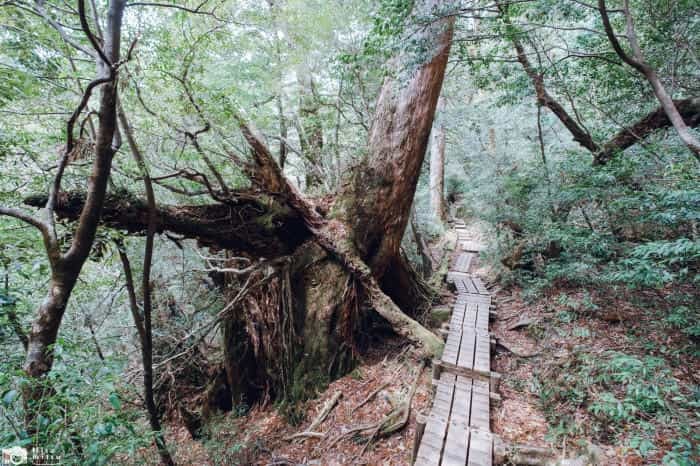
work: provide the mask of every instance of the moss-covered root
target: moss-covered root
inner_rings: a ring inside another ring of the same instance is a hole
[[[388,321],[397,333],[420,345],[419,352],[427,359],[439,357],[444,346],[443,340],[416,321],[408,316],[382,291],[373,279],[370,283],[364,282],[371,300],[372,305],[376,312]]]

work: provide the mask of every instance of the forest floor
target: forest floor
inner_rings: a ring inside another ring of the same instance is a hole
[[[305,420],[298,425],[291,425],[275,406],[257,407],[243,415],[228,413],[210,421],[205,441],[193,441],[184,427],[171,434],[171,445],[177,445],[175,456],[181,464],[216,465],[336,465],[360,464],[409,465],[417,412],[427,410],[431,399],[430,370],[425,367],[421,372],[411,407],[410,417],[406,427],[386,438],[376,438],[368,445],[368,438],[345,434],[354,428],[377,423],[399,402],[405,398],[416,377],[420,363],[411,357],[405,342],[393,338],[380,347],[373,348],[363,356],[363,362],[348,375],[335,381],[319,392],[317,397],[307,402]],[[288,440],[289,436],[304,431],[322,410],[328,400],[332,399],[338,392],[342,394],[336,406],[316,430],[326,435],[322,440],[314,437]],[[364,406],[354,409],[364,401]]]
[[[671,408],[670,404],[682,397],[693,398],[693,387],[697,387],[700,362],[697,358],[682,357],[689,351],[688,338],[679,331],[660,327],[658,309],[644,309],[631,304],[633,300],[627,293],[561,288],[552,289],[534,303],[526,301],[521,287],[499,292],[498,317],[491,330],[498,340],[495,370],[503,375],[500,392],[504,402],[494,414],[494,431],[509,442],[553,448],[562,457],[570,457],[574,450],[594,452],[601,465],[626,465],[659,464],[665,455],[678,449],[678,441],[693,428],[693,413]],[[666,464],[694,464],[692,457],[688,463],[680,461]]]
[[[664,392],[670,385],[680,395],[691,396],[692,387],[697,386],[700,363],[697,358],[681,358],[687,348],[687,336],[656,325],[658,318],[653,309],[636,308],[630,295],[602,290],[597,292],[565,287],[553,288],[535,300],[527,300],[523,288],[497,289],[493,289],[498,315],[491,325],[491,332],[498,340],[497,350],[492,360],[493,369],[502,374],[500,406],[492,407],[492,431],[507,442],[549,448],[560,458],[572,458],[583,452],[596,457],[596,464],[608,465],[658,464],[666,452],[672,451],[687,425],[692,426],[692,414],[676,410],[674,416],[663,416],[654,411],[645,414],[645,406],[630,407],[627,399],[633,379],[644,379],[641,386],[663,391],[663,397],[672,397],[675,392]],[[405,397],[415,379],[419,364],[404,341],[390,338],[363,355],[355,370],[321,390],[316,398],[307,402],[305,420],[298,425],[291,425],[274,406],[258,407],[243,415],[229,413],[210,422],[205,440],[193,441],[184,428],[171,433],[171,444],[177,445],[176,458],[189,464],[322,465],[410,465],[417,413],[429,411],[432,387],[429,367],[421,371],[406,427],[386,438],[374,438],[368,445],[368,438],[344,434],[358,426],[375,424]],[[325,434],[323,438],[287,439],[290,435],[304,431],[325,405],[339,391],[342,395],[337,405],[315,431]],[[472,272],[493,280],[492,272],[477,262]],[[643,457],[637,439],[642,431],[648,440]],[[453,294],[443,286],[443,306],[452,302]],[[605,393],[611,393],[618,404],[605,407]],[[612,365],[622,357],[622,366]],[[479,239],[478,226],[474,238]]]

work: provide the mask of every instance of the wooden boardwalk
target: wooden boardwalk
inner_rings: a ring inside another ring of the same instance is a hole
[[[422,466],[491,466],[493,459],[493,436],[490,430],[490,400],[499,376],[490,370],[491,341],[488,330],[491,301],[491,296],[481,280],[470,274],[470,269],[478,253],[483,247],[470,239],[463,223],[458,223],[456,227],[459,251],[447,275],[448,282],[454,283],[457,290],[457,296],[449,324],[449,331],[441,359],[435,362],[436,368],[433,383],[435,387],[433,402],[429,413],[417,430],[415,464]]]

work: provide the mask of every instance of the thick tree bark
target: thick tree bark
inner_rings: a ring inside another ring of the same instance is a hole
[[[387,79],[382,88],[377,104],[368,144],[369,152],[367,162],[352,177],[341,194],[336,215],[341,218],[349,225],[352,239],[360,254],[381,282],[391,264],[399,254],[399,248],[409,217],[421,166],[423,162],[450,49],[454,22],[453,17],[443,17],[428,25],[411,31],[415,40],[423,42],[428,53],[399,57],[403,69],[398,70],[401,75],[409,75],[409,79]],[[423,0],[414,6],[414,16],[428,16],[443,3],[436,0]]]
[[[444,196],[444,177],[445,155],[446,131],[443,120],[441,119],[433,124],[431,136],[431,144],[430,151],[431,155],[430,162],[430,200],[431,210],[434,217],[442,222],[446,221],[446,212]],[[440,98],[438,105],[438,113],[444,112],[444,99]]]

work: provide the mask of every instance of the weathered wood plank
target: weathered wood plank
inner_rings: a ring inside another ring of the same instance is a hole
[[[489,305],[485,303],[478,303],[474,305],[477,306],[476,320],[475,325],[476,328],[485,332],[488,332],[489,316]]]
[[[480,294],[486,295],[490,294],[488,290],[485,286],[482,280],[478,277],[473,277],[473,279],[474,283]]]
[[[476,431],[472,430],[470,433],[470,442],[469,449],[468,466],[492,466],[493,454],[492,450],[493,446],[493,436],[490,432]]]
[[[474,369],[478,371],[486,372],[490,371],[490,339],[488,334],[483,334],[479,333],[476,338],[476,343],[474,365]]]
[[[471,302],[478,303],[491,304],[491,296],[464,293],[457,296],[456,302],[462,302],[467,303]]]
[[[467,303],[465,306],[466,308],[464,317],[462,327],[476,327],[477,323],[478,313],[478,309],[477,304],[473,303]]]
[[[469,424],[472,427],[486,431],[490,431],[490,409],[489,386],[488,382],[477,379],[473,381],[472,392],[472,397],[471,412]]]
[[[485,247],[481,244],[474,241],[468,240],[463,240],[459,239],[461,242],[460,247],[462,251],[472,252],[477,253],[485,249]]]
[[[468,426],[463,422],[452,421],[449,425],[442,462],[442,466],[464,466],[468,460],[469,431]]]
[[[474,354],[476,346],[476,333],[468,331],[467,329],[461,328],[463,329],[457,366],[468,368],[473,368],[474,360]]]

